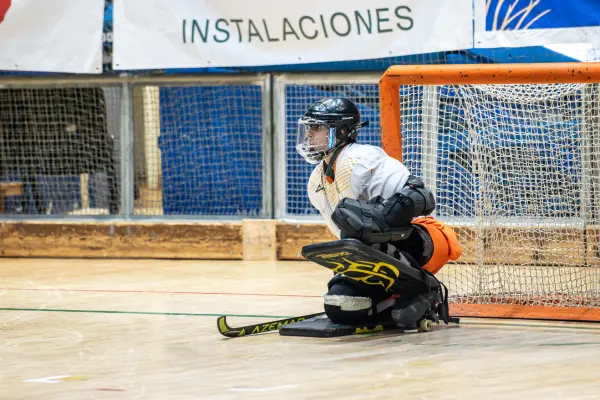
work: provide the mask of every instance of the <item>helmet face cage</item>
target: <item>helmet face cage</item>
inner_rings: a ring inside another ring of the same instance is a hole
[[[342,144],[355,141],[358,129],[368,124],[368,122],[360,123],[360,113],[357,106],[350,100],[338,97],[320,100],[309,107],[298,122],[296,148],[299,154],[308,162],[312,164],[317,164]]]
[[[296,144],[296,148],[299,154],[308,162],[312,164],[317,164],[327,156],[337,146],[336,134],[337,130],[335,126],[324,120],[303,117],[298,122],[298,127]]]

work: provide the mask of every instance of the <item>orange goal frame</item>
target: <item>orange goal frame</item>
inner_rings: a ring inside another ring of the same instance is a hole
[[[524,63],[522,64],[466,64],[444,65],[418,65],[392,66],[386,70],[379,82],[380,109],[382,145],[387,154],[401,161],[402,157],[402,151],[400,123],[400,102],[399,87],[403,85],[441,85],[464,84],[531,84],[554,83],[600,83],[600,63],[544,63],[532,64]]]
[[[402,149],[400,99],[400,85],[419,85],[498,84],[600,83],[600,63],[574,63],[471,64],[449,65],[418,65],[392,66],[386,70],[379,82],[380,109],[382,146],[388,155],[402,161]],[[600,322],[600,308],[538,306],[515,304],[480,304],[450,303],[451,314],[456,316],[473,317],[513,318],[570,321],[591,321]]]

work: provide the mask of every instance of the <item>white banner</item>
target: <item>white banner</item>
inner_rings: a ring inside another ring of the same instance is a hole
[[[102,33],[104,13],[104,0],[0,0],[0,70],[78,73],[102,73]]]
[[[557,0],[542,0],[530,1],[508,0],[475,0],[475,47],[484,48],[538,46],[548,45],[592,43],[600,43],[600,2],[596,0],[579,0],[575,1]]]
[[[301,0],[117,0],[114,9],[114,34],[113,65],[115,69],[143,69],[273,65],[369,59],[469,48],[473,46],[472,29],[472,0],[369,0],[345,0],[341,1]]]

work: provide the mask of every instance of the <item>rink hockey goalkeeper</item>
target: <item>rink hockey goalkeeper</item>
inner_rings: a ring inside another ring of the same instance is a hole
[[[296,148],[302,157],[311,164],[316,164],[308,182],[308,195],[313,206],[320,212],[331,232],[341,240],[304,247],[303,253],[307,258],[333,270],[335,274],[328,284],[328,290],[324,297],[325,314],[334,324],[365,325],[382,323],[406,329],[413,328],[426,316],[447,321],[448,315],[446,294],[443,286],[434,276],[448,261],[457,259],[462,251],[453,230],[429,215],[435,210],[435,198],[419,178],[412,175],[402,163],[388,155],[379,147],[355,143],[358,130],[369,122],[361,122],[358,107],[352,102],[343,98],[331,98],[314,103],[299,120]]]

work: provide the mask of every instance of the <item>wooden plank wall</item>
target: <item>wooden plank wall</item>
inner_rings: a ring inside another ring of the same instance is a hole
[[[0,256],[9,257],[46,257],[79,258],[97,257],[108,258],[163,258],[186,259],[241,259],[243,254],[242,239],[242,223],[167,223],[127,222],[45,222],[8,222],[0,223]]]
[[[123,258],[223,259],[270,260],[302,260],[301,252],[302,246],[336,239],[324,224],[290,223],[272,220],[249,219],[237,222],[108,222],[12,221],[0,223],[0,257],[54,257],[77,258],[96,257]],[[485,247],[486,263],[493,263],[499,259],[518,264],[541,265],[579,264],[584,265],[600,265],[600,226],[591,226],[586,229],[564,228],[529,229],[519,228],[496,228],[485,231],[476,242],[473,228],[455,227],[463,250],[462,263],[474,263],[476,246]]]

